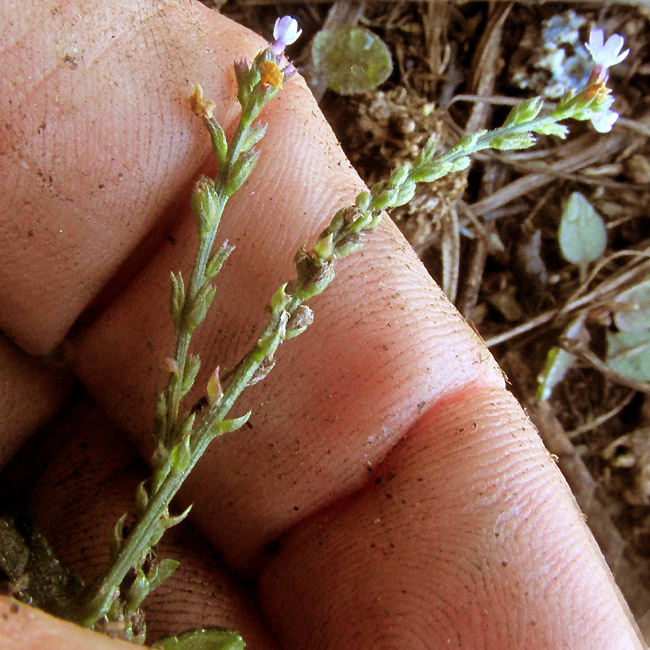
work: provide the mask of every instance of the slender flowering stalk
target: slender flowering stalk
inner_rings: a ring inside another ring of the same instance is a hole
[[[199,357],[188,353],[193,332],[204,320],[216,291],[213,281],[233,248],[225,242],[213,252],[215,237],[226,202],[244,183],[253,171],[259,154],[254,148],[264,135],[266,127],[255,122],[261,110],[296,71],[290,63],[283,71],[278,65],[286,45],[294,42],[301,33],[294,18],[286,17],[276,22],[273,44],[258,54],[250,65],[244,61],[234,62],[241,113],[238,127],[230,141],[214,117],[215,103],[203,97],[201,86],[195,86],[189,102],[193,112],[202,119],[210,135],[219,170],[216,178],[200,177],[192,193],[191,204],[199,234],[196,258],[187,286],[181,274],[172,273],[171,315],[175,330],[173,355],[163,362],[169,376],[168,387],[160,394],[156,408],[156,423],[153,436],[156,449],[152,460],[153,476],[138,487],[136,520],[128,536],[125,529],[126,514],[115,527],[111,562],[104,572],[84,590],[71,617],[88,627],[107,625],[113,634],[121,629],[121,635],[130,640],[144,641],[145,628],[140,608],[141,601],[172,573],[178,563],[170,560],[153,560],[150,552],[168,528],[182,521],[190,509],[175,518],[169,515],[170,502],[210,442],[219,435],[237,429],[245,423],[250,414],[229,421],[225,418],[236,398],[253,379],[260,366],[267,363],[282,340],[303,331],[291,323],[282,300],[272,304],[272,313],[281,327],[280,333],[257,342],[243,367],[222,390],[218,368],[211,374],[205,389],[207,410],[201,418],[196,408],[183,409],[183,400],[193,386],[200,367]]]

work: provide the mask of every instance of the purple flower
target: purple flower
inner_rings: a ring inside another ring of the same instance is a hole
[[[604,33],[602,29],[596,29],[591,31],[589,41],[585,45],[596,65],[598,72],[598,76],[597,81],[603,81],[606,77],[608,68],[623,61],[629,53],[629,48],[621,53],[621,50],[624,44],[624,38],[616,33],[604,41]]]
[[[273,29],[273,36],[275,40],[271,46],[271,50],[276,57],[280,56],[284,51],[285,47],[295,42],[302,32],[302,29],[298,29],[298,22],[292,17],[288,15],[276,20]]]

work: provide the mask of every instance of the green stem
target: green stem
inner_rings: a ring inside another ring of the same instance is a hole
[[[447,152],[432,159],[436,162],[452,162],[483,150],[491,148],[490,143],[497,138],[518,133],[524,133],[533,132],[542,127],[556,123],[570,116],[571,115],[563,115],[557,116],[554,114],[534,118],[531,120],[517,124],[499,127],[489,131],[480,136],[472,146],[459,149],[452,148]]]
[[[199,290],[205,282],[205,270],[207,266],[222,215],[229,197],[225,193],[225,185],[229,168],[238,158],[243,140],[251,121],[243,109],[241,118],[236,131],[229,146],[226,162],[219,170],[216,182],[216,192],[222,199],[218,208],[215,223],[209,232],[200,238],[197,254],[191,273],[190,283],[186,299],[186,306],[192,305]],[[167,399],[167,414],[163,440],[168,449],[172,444],[171,438],[174,425],[177,421],[182,397],[182,387],[185,374],[187,358],[192,333],[185,331],[181,322],[177,327],[174,347],[173,358],[177,365],[178,372],[171,375]]]
[[[174,426],[177,421],[182,395],[182,387],[185,374],[188,351],[192,333],[184,330],[182,318],[177,327],[173,356],[179,372],[171,374],[167,400],[167,415],[164,436],[164,443],[167,448],[172,444],[171,436]],[[200,236],[199,246],[191,274],[189,289],[186,298],[185,307],[192,305],[199,290],[205,282],[205,271],[227,199],[223,199],[220,203],[213,228],[204,236]]]

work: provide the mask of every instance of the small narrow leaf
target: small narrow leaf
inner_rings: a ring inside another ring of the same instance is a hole
[[[240,155],[230,168],[224,190],[227,196],[230,196],[240,189],[252,172],[256,164],[260,153],[254,150],[250,150]]]
[[[288,283],[284,283],[277,290],[272,297],[270,302],[271,312],[274,316],[278,316],[286,306],[290,300],[289,296],[287,295],[285,291]]]
[[[535,118],[539,113],[543,106],[543,99],[540,97],[533,97],[535,98],[528,99],[513,107],[506,119],[503,126],[506,126],[522,123]]]
[[[226,433],[229,433],[238,429],[248,421],[252,413],[250,410],[248,413],[238,418],[227,420],[223,420],[213,425],[210,429],[210,435],[217,437]]]
[[[200,367],[200,358],[194,354],[190,354],[187,360],[182,384],[181,397],[184,397],[189,391],[193,385]]]
[[[261,140],[264,136],[266,132],[267,126],[266,124],[261,124],[258,122],[254,122],[249,128],[244,136],[243,141],[240,147],[241,152],[247,151]]]
[[[230,245],[227,240],[225,240],[211,258],[206,267],[205,276],[208,281],[210,281],[214,279],[221,269],[223,265],[235,248],[235,245]]]
[[[138,513],[140,514],[144,512],[148,504],[149,500],[149,496],[146,484],[148,482],[145,480],[140,482],[136,490],[136,508]]]
[[[489,145],[492,149],[501,150],[518,150],[531,147],[537,142],[531,133],[514,133],[495,138],[490,141]]]
[[[225,163],[228,147],[226,136],[224,130],[215,119],[205,120],[206,127],[210,134],[214,154],[220,164]]]
[[[200,288],[192,305],[184,320],[185,329],[188,333],[192,333],[203,321],[212,302],[216,293],[216,287],[206,283]]]
[[[128,609],[133,610],[137,609],[149,593],[150,591],[150,585],[148,580],[142,569],[140,568],[131,586],[128,591],[126,599],[126,605]]]
[[[564,140],[568,134],[569,130],[565,125],[558,123],[552,122],[548,124],[540,126],[534,128],[533,131],[541,135],[553,135],[558,137]]]
[[[179,425],[174,428],[174,441],[179,440],[183,440],[188,439],[188,441],[193,428],[196,416],[196,413],[191,411],[185,413]]]
[[[153,571],[149,577],[150,593],[160,586],[172,575],[179,565],[179,561],[167,558],[160,561],[157,567]]]
[[[562,215],[558,236],[560,248],[566,260],[581,267],[581,272],[585,271],[588,264],[599,258],[604,252],[607,241],[607,234],[604,222],[584,196],[578,192],[571,193],[571,195]]]
[[[164,530],[177,525],[181,523],[189,514],[192,508],[192,505],[189,505],[180,515],[174,516],[167,516],[161,519],[160,522]]]
[[[434,162],[430,164],[424,164],[414,169],[411,176],[416,182],[430,183],[446,175],[452,169],[452,163],[448,162]]]
[[[191,460],[190,439],[189,435],[184,437],[179,443],[174,446],[171,452],[171,462],[176,472],[183,472],[189,465]]]
[[[112,540],[111,549],[113,553],[119,552],[123,543],[124,539],[124,533],[123,535],[124,526],[127,515],[125,512],[118,520],[114,526]]]
[[[538,377],[538,386],[537,397],[540,402],[547,400],[551,395],[553,390],[558,383],[563,380],[567,372],[576,360],[576,356],[559,347],[552,347],[548,353],[544,369]],[[563,333],[562,338],[566,340],[573,341],[581,340],[587,342],[589,339],[589,333],[584,327],[586,317],[586,313],[581,315],[572,322]]]
[[[172,320],[174,324],[178,323],[184,306],[185,298],[185,288],[183,278],[181,273],[176,274],[172,271],[170,275],[171,279],[172,287],[170,303],[170,312]]]
[[[212,407],[219,403],[223,395],[223,391],[221,386],[219,374],[219,366],[217,366],[213,373],[209,377],[206,390],[209,405]]]

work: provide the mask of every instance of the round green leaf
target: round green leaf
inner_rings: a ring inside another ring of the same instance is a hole
[[[326,29],[320,31],[315,37],[312,48],[312,57],[318,72],[324,76],[330,88],[341,95],[359,94],[374,89],[386,80],[392,71],[392,62],[390,52],[382,40],[376,35],[362,27],[345,26],[330,30]]]
[[[646,330],[612,333],[608,333],[608,348],[607,363],[614,371],[630,379],[643,382],[650,381],[650,330]]]
[[[615,296],[615,301],[619,305],[614,311],[614,320],[619,330],[626,331],[634,331],[646,329],[650,321],[650,280],[646,280]],[[619,308],[622,304],[623,308]]]
[[[570,197],[562,216],[558,235],[560,247],[563,255],[567,261],[579,265],[584,269],[591,262],[597,259],[603,254],[607,241],[607,234],[604,222],[584,196],[578,192],[573,192]]]

